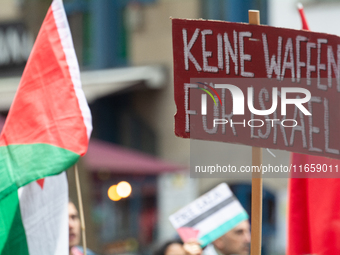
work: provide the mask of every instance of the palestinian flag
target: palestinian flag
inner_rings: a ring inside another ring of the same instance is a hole
[[[64,171],[77,162],[80,156],[86,152],[91,131],[91,115],[83,92],[81,88],[79,69],[64,8],[61,0],[53,0],[39,33],[23,74],[17,93],[8,115],[0,137],[0,255],[51,255],[68,254],[68,216],[67,212],[68,200],[67,182]],[[38,180],[46,176],[46,180]]]
[[[52,255],[69,254],[68,213],[68,186],[65,172],[58,175],[45,178],[43,186],[37,182],[33,182],[13,192],[0,201],[0,255]]]
[[[10,110],[0,137],[0,200],[22,186],[44,177],[58,174],[72,166],[86,152],[91,131],[91,115],[83,92],[81,88],[79,69],[65,12],[61,0],[54,0],[48,11],[29,58],[13,103]]]

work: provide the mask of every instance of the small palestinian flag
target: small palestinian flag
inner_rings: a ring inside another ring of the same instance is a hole
[[[8,115],[0,137],[0,255],[51,255],[68,254],[68,216],[67,212],[68,200],[68,186],[64,170],[76,163],[80,156],[84,155],[87,150],[89,138],[92,129],[90,112],[83,92],[81,88],[79,69],[65,12],[61,0],[54,0],[48,11],[33,48],[25,69],[16,95]],[[46,180],[38,180],[46,176]]]
[[[196,239],[202,247],[204,247],[217,239],[235,227],[240,223],[248,219],[249,217],[247,213],[230,189],[227,184],[222,183],[197,199],[191,203],[170,216],[169,219],[183,241],[185,242],[191,239]]]

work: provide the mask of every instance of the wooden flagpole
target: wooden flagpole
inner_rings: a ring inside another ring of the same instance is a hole
[[[86,235],[85,228],[85,223],[83,207],[82,200],[80,185],[79,177],[78,168],[77,164],[74,165],[75,177],[76,187],[78,200],[79,208],[79,212],[81,225],[82,235],[83,248],[84,250],[83,254],[86,255],[87,255]]]
[[[251,255],[261,255],[262,226],[262,192],[263,188],[262,179],[262,172],[253,172],[252,175],[252,193],[251,216]],[[252,165],[260,167],[262,164],[262,148],[256,147],[252,147]],[[259,11],[249,10],[249,24],[260,25],[260,18]]]

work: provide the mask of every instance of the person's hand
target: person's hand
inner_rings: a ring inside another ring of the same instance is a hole
[[[201,255],[202,253],[202,249],[199,244],[197,240],[195,239],[189,239],[188,241],[184,243],[183,247],[185,251],[188,255]]]

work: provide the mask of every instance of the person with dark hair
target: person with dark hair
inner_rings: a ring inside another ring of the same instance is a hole
[[[153,255],[199,255],[203,252],[199,245],[195,240],[188,240],[190,241],[184,243],[180,240],[171,240],[162,245],[160,248],[155,251]]]
[[[183,242],[180,240],[172,240],[165,243],[155,251],[153,255],[186,255],[184,250],[183,247]]]

